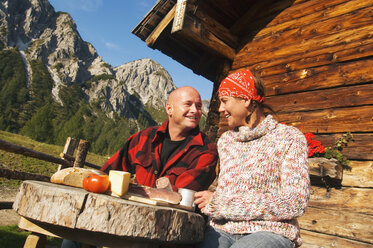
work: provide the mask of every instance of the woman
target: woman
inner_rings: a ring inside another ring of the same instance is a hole
[[[219,88],[220,105],[219,110],[227,119],[228,125],[230,130],[222,134],[218,141],[218,149],[220,160],[220,171],[216,192],[202,191],[195,194],[195,202],[204,214],[209,217],[209,224],[205,232],[204,240],[198,247],[220,248],[231,247],[295,247],[301,244],[299,229],[296,218],[303,214],[308,203],[310,184],[308,170],[308,146],[304,136],[298,129],[278,123],[271,115],[264,116],[264,88],[259,79],[252,74],[250,70],[246,69],[232,74],[223,80]]]

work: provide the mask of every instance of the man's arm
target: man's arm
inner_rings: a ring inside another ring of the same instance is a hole
[[[116,152],[113,156],[109,158],[101,168],[100,170],[103,171],[108,174],[110,170],[118,170],[131,172],[130,164],[128,156],[128,152],[130,144],[133,139],[138,133],[136,133],[130,137],[122,148]]]

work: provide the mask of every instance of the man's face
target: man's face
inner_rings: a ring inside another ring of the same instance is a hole
[[[167,111],[169,116],[170,123],[174,124],[182,129],[190,130],[194,128],[199,124],[202,114],[202,104],[200,96],[197,91],[191,90],[183,90],[169,103],[167,107]]]

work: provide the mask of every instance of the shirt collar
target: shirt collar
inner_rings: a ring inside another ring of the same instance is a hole
[[[192,141],[191,145],[199,145],[203,146],[203,142],[201,132],[200,134],[199,126],[198,126],[190,131],[190,136],[186,137],[188,144],[191,140]],[[167,120],[157,129],[156,134],[152,141],[153,142],[154,142],[159,138],[163,138],[167,135],[168,129],[169,120]]]

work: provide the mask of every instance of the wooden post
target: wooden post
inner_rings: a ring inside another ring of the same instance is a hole
[[[36,233],[32,233],[29,235],[28,236],[24,245],[24,248],[44,248],[46,243],[46,236],[42,234]]]
[[[90,146],[90,144],[88,141],[84,140],[80,140],[78,147],[77,153],[76,156],[74,163],[74,167],[84,167],[84,163]]]
[[[75,161],[75,158],[72,156],[67,155],[67,154],[62,153],[61,152],[60,157],[68,161],[73,162]],[[87,162],[86,160],[84,163],[84,165],[85,165],[91,168],[98,169],[98,170],[101,169],[101,166]]]
[[[63,154],[70,156],[73,156],[75,148],[76,148],[77,143],[77,139],[76,139],[69,137],[67,139],[64,147]],[[63,169],[67,167],[66,165],[59,165],[58,170],[59,170]],[[63,157],[60,158],[64,159]]]

